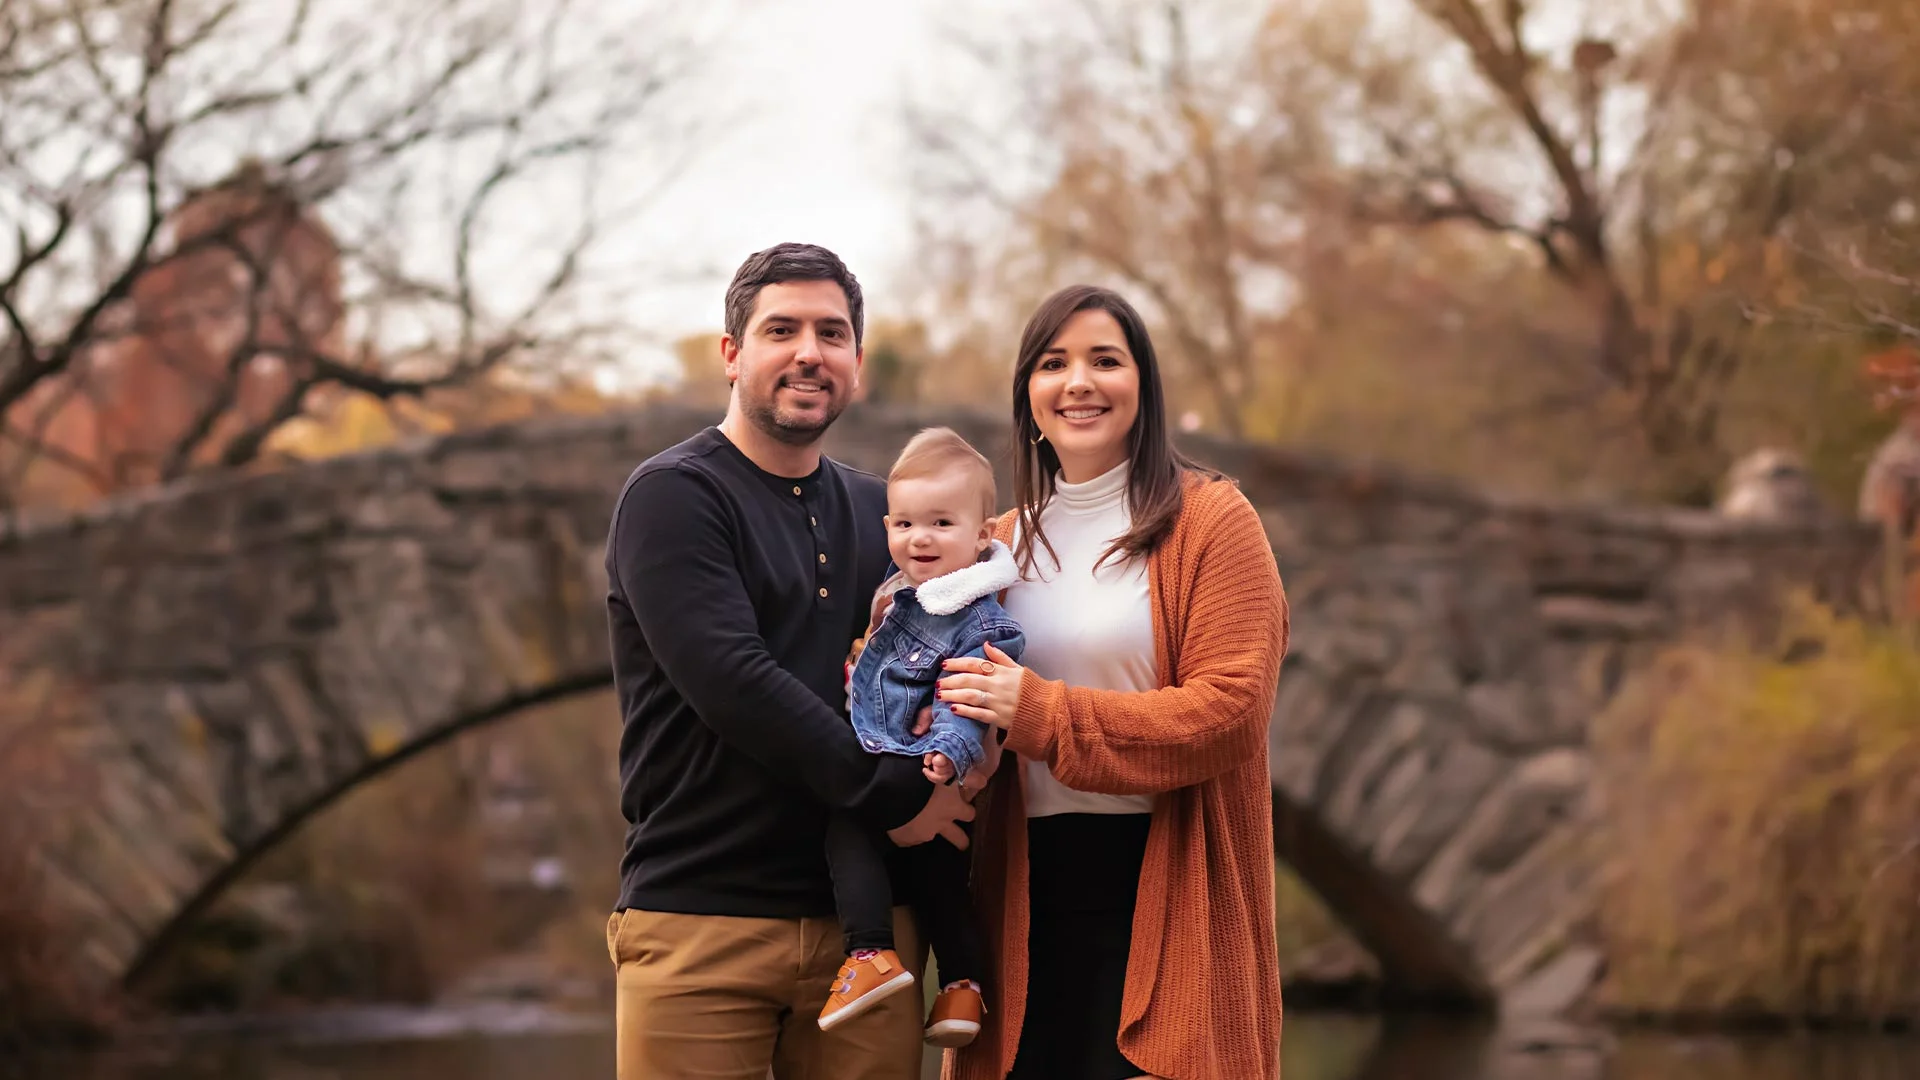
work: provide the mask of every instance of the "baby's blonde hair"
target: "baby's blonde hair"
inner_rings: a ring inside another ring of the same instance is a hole
[[[953,470],[962,470],[969,474],[980,498],[983,519],[990,520],[994,517],[997,499],[996,481],[991,463],[956,432],[946,426],[923,429],[910,439],[897,458],[887,477],[889,485],[902,480],[944,475]]]

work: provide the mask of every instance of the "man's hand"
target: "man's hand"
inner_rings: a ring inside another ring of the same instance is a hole
[[[975,812],[958,785],[936,785],[926,807],[906,824],[888,831],[887,836],[898,847],[909,847],[928,842],[938,837],[944,837],[957,848],[963,850],[969,846],[969,837],[956,823],[975,819]]]

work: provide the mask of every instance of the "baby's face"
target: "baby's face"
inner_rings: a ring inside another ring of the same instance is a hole
[[[966,475],[907,478],[888,485],[889,514],[886,521],[889,550],[893,560],[913,585],[973,564],[991,542],[991,527],[983,507],[981,493]]]

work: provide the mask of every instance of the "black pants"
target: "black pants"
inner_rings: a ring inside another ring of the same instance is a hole
[[[1008,1080],[1123,1080],[1146,1073],[1118,1051],[1117,1042],[1133,921],[1150,820],[1150,814],[1061,814],[1028,819],[1030,919],[1028,985],[1019,1048]]]
[[[844,930],[846,950],[895,948],[891,919],[895,882],[901,887],[901,900],[913,910],[922,936],[933,951],[942,985],[962,980],[985,980],[984,945],[969,895],[971,856],[942,838],[891,852],[892,878],[888,868],[891,840],[846,813],[835,813],[829,820],[826,849],[838,914]]]

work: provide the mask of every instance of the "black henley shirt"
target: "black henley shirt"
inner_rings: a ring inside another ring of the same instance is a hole
[[[826,458],[809,477],[777,477],[757,467],[714,427],[641,463],[627,481],[615,506],[606,555],[612,664],[624,724],[619,751],[622,810],[628,824],[618,908],[757,917],[822,916],[834,911],[823,841],[829,808],[847,808],[880,830],[900,826],[920,811],[933,791],[916,758],[866,754],[846,718],[843,664],[852,641],[865,629],[870,598],[887,571],[884,481]]]

